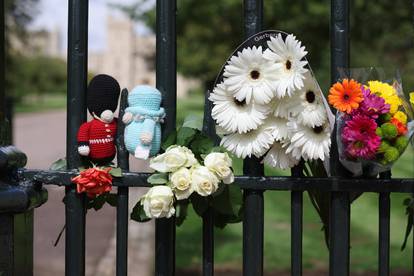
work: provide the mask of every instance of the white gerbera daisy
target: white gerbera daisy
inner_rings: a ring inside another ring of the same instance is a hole
[[[254,103],[247,104],[246,101],[239,101],[231,95],[222,82],[215,87],[214,92],[209,95],[209,100],[213,102],[214,106],[212,110],[212,116],[216,121],[219,126],[232,133],[233,132],[244,133],[256,128],[263,123],[270,111],[270,107],[267,105],[262,105]]]
[[[275,37],[271,37],[270,41],[267,42],[269,49],[266,49],[263,55],[265,59],[267,59],[280,65],[278,75],[278,79],[276,82],[276,95],[279,99],[287,95],[292,95],[297,89],[301,89],[303,86],[304,72],[305,74],[308,70],[303,67],[307,64],[307,61],[302,60],[307,53],[304,46],[301,46],[301,42],[297,40],[295,36],[291,34],[286,37],[285,42],[280,33]]]
[[[224,147],[229,151],[234,153],[237,157],[242,158],[251,157],[253,154],[257,157],[261,157],[270,147],[274,141],[273,132],[275,127],[269,123],[265,123],[257,129],[248,132],[243,134],[236,133],[225,136],[222,139],[220,145]]]
[[[290,136],[290,132],[287,124],[288,124],[289,121],[287,119],[279,117],[277,117],[271,119],[273,127],[272,125],[273,132],[272,133],[272,134],[276,142],[277,141],[282,141],[288,139]]]
[[[293,133],[289,144],[285,144],[282,146],[287,147],[286,152],[287,154],[291,154],[296,158],[303,157],[305,161],[310,160],[321,159],[323,162],[328,155],[331,143],[330,134],[330,129],[328,124],[326,123],[320,126],[312,127],[307,126],[299,124],[292,121],[288,123],[289,130]]]
[[[286,169],[291,168],[298,164],[300,160],[300,158],[298,159],[289,154],[286,153],[286,148],[283,148],[281,143],[277,142],[275,142],[264,158],[263,162],[268,165],[274,168]]]
[[[301,89],[299,98],[300,98],[301,111],[298,114],[297,118],[297,122],[304,125],[312,127],[319,126],[325,123],[327,119],[327,112],[324,105],[322,97],[322,92],[319,86],[314,78],[310,72],[307,72],[305,75],[304,87]]]
[[[231,57],[231,59],[225,67],[223,76],[225,77],[224,83],[232,93],[240,102],[245,100],[249,104],[253,99],[256,104],[268,104],[274,96],[275,84],[280,65],[270,62],[263,58],[263,54],[262,47],[253,46],[252,48],[249,47],[244,49],[236,55]]]
[[[275,117],[281,117],[287,119],[291,118],[293,116],[297,116],[298,113],[302,110],[300,98],[295,95],[291,95],[293,96],[286,96],[279,99],[274,99],[273,102],[273,113]]]

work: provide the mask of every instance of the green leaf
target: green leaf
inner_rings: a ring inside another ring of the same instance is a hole
[[[175,130],[168,135],[162,143],[161,148],[165,151],[167,148],[176,143],[177,135],[177,131]]]
[[[50,167],[50,170],[57,171],[66,170],[67,168],[67,163],[66,158],[62,158],[60,159],[59,159],[53,163],[52,164]]]
[[[106,196],[106,201],[110,206],[115,207],[117,206],[117,195],[113,193],[108,193]]]
[[[209,203],[207,197],[203,197],[195,193],[193,193],[190,198],[194,211],[201,217],[202,217],[204,213],[205,213],[209,206]]]
[[[175,142],[179,145],[188,147],[190,143],[193,139],[196,133],[196,130],[191,128],[185,127],[181,127],[183,128],[180,128],[177,134],[177,142]]]
[[[113,177],[122,177],[122,169],[117,167],[116,168],[112,168],[109,172]]]
[[[214,145],[214,143],[210,138],[205,135],[201,134],[197,135],[196,135],[194,139],[191,143],[190,147],[191,147],[193,153],[197,156],[201,156],[205,154],[210,153]]]
[[[166,184],[168,181],[168,175],[165,173],[155,173],[148,177],[147,182],[153,185],[159,185]]]
[[[202,129],[202,124],[203,126],[202,117],[198,115],[190,114],[184,120],[183,127],[185,127],[199,130],[200,132]]]
[[[130,216],[131,219],[138,222],[146,222],[151,220],[150,218],[146,216],[145,212],[142,205],[141,204],[139,200],[134,207]]]
[[[406,247],[407,241],[409,237],[413,227],[414,206],[414,202],[413,198],[406,198],[403,203],[406,207],[407,223],[403,243],[401,247],[401,251],[403,251]]]
[[[188,209],[189,201],[187,200],[183,201],[178,201],[176,207],[176,214],[175,212],[176,220],[176,226],[181,226],[184,221],[186,218],[188,213]]]
[[[224,214],[222,215],[236,216],[238,215],[242,206],[243,201],[242,200],[242,191],[238,186],[234,185],[225,185],[223,191],[219,194],[213,197],[212,204],[213,208],[219,213]]]
[[[106,195],[108,194],[104,193],[106,194],[102,194],[92,199],[90,198],[88,198],[87,209],[92,209],[92,208],[96,211],[100,210],[102,208],[106,201]]]

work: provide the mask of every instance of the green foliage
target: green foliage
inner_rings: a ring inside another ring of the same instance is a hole
[[[100,210],[104,205],[106,203],[108,203],[110,206],[115,207],[117,206],[117,195],[113,193],[104,193],[94,198],[87,198],[87,209],[92,209],[92,208],[96,211]]]
[[[410,198],[406,198],[403,203],[403,204],[406,208],[407,222],[406,229],[402,246],[401,247],[401,251],[403,251],[406,247],[409,236],[413,227],[414,207],[414,198],[412,195]]]
[[[162,185],[168,183],[168,175],[165,173],[155,173],[148,177],[147,182],[153,185]]]
[[[39,99],[46,94],[62,94],[66,93],[66,63],[62,60],[56,58],[44,57],[40,56],[34,57],[27,57],[19,55],[13,56],[16,66],[12,66],[6,75],[9,85],[9,91],[16,101],[21,101],[24,96],[29,95],[37,96]]]
[[[243,40],[243,2],[236,0],[206,1],[188,0],[177,1],[178,70],[185,75],[198,78],[204,81],[207,89],[211,85],[225,60]],[[414,72],[414,52],[409,49],[412,45],[412,36],[406,34],[412,33],[411,10],[411,5],[409,1],[397,1],[379,0],[373,5],[368,1],[356,0],[351,3],[351,67],[358,67],[379,66],[400,68],[404,72]],[[330,6],[328,2],[315,0],[301,1],[279,0],[264,1],[264,20],[263,29],[278,29],[293,33],[303,42],[309,52],[308,59],[317,76],[322,88],[326,91],[329,85],[330,56],[329,41],[329,28]],[[128,6],[119,5],[131,19],[144,21],[155,31],[155,9],[148,9],[150,1],[146,0],[138,0]],[[403,80],[404,88],[411,91],[414,84],[414,78],[413,74],[406,74]]]
[[[109,171],[109,175],[110,174],[114,177],[122,177],[122,169],[117,167],[115,168],[111,168],[111,170]]]
[[[142,206],[140,202],[137,202],[137,203],[134,207],[130,216],[131,219],[138,222],[146,222],[152,220],[148,217],[147,217],[143,208],[143,204]]]

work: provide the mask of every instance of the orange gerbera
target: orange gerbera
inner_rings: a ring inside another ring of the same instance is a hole
[[[352,79],[351,80],[345,79],[341,82],[337,82],[330,88],[330,92],[328,97],[329,103],[333,106],[338,110],[342,112],[351,113],[352,110],[359,107],[359,103],[363,101],[363,95],[361,89],[361,84],[356,81]]]
[[[405,124],[402,123],[402,122],[395,118],[392,118],[390,121],[391,123],[395,125],[398,131],[398,135],[404,135],[406,134],[408,130]]]

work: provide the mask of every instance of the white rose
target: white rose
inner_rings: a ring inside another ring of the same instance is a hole
[[[225,153],[214,152],[207,155],[204,160],[204,164],[207,168],[215,173],[221,181],[222,180],[224,184],[229,184],[234,182],[234,175],[232,170],[231,169],[232,163],[232,159],[227,155],[229,154]]]
[[[198,194],[202,196],[206,196],[210,195],[216,191],[218,187],[219,180],[216,175],[207,168],[208,167],[203,166],[199,166],[194,168],[193,168],[191,176],[194,189]]]
[[[159,172],[173,172],[177,170],[182,167],[189,167],[197,163],[197,161],[194,156],[194,155],[188,148],[180,146],[174,146],[169,147],[166,152],[151,159],[150,163],[150,167],[155,170]]]
[[[142,204],[146,215],[150,218],[165,218],[163,217],[169,218],[176,213],[173,205],[174,201],[174,195],[170,187],[162,185],[163,186],[155,186],[150,189],[147,193],[141,200],[141,204]]]
[[[194,191],[191,180],[191,175],[190,170],[184,167],[170,175],[170,181],[176,197],[178,200],[187,199],[193,192]]]

